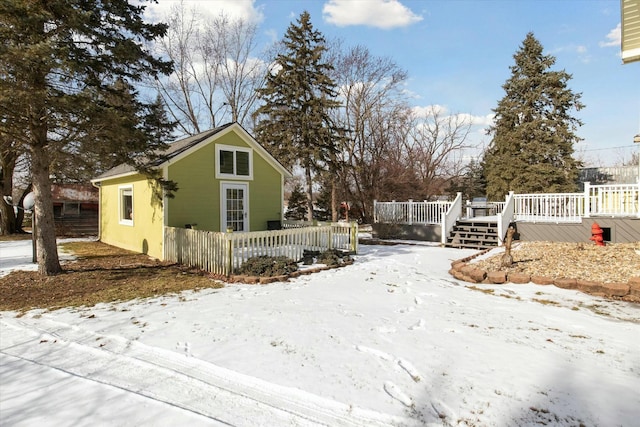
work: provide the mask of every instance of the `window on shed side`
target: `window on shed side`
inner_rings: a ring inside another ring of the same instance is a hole
[[[125,187],[119,189],[120,199],[120,215],[119,219],[121,224],[133,225],[133,191],[131,187]]]

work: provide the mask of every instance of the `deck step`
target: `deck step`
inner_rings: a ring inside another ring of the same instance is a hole
[[[447,239],[446,247],[477,249],[486,249],[498,246],[499,240],[497,230],[497,222],[482,220],[471,220],[470,219],[457,221]]]

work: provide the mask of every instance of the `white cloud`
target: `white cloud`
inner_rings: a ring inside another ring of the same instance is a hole
[[[619,22],[618,25],[607,34],[606,37],[607,41],[602,41],[598,44],[602,47],[619,47],[621,44],[621,25]]]
[[[465,113],[461,113],[456,115],[464,120],[464,121],[469,123],[474,126],[488,126],[493,124],[494,115],[493,113],[482,116],[473,115]]]
[[[416,106],[412,108],[417,117],[428,117],[436,115],[440,115],[441,116],[447,113],[448,109],[444,106],[436,104],[425,106]]]
[[[363,25],[385,29],[389,29],[399,27],[404,27],[420,21],[424,18],[415,14],[398,0],[372,0],[364,1],[342,0],[330,0],[323,6],[323,16],[326,22],[340,26]]]
[[[447,119],[449,112],[448,108],[442,105],[434,104],[433,105],[412,107],[414,112],[418,117],[431,117],[437,115],[443,119]],[[492,113],[482,116],[474,115],[466,113],[459,113],[451,115],[451,116],[456,118],[462,122],[467,123],[473,126],[488,126],[493,124],[494,114]]]
[[[249,22],[260,22],[263,18],[263,14],[261,10],[255,7],[255,0],[221,0],[213,1],[183,0],[182,2],[187,10],[196,9],[204,18],[217,16],[222,12],[231,18],[241,18]],[[145,12],[146,17],[153,22],[164,21],[173,6],[180,4],[180,0],[162,0],[157,3],[146,4],[147,8]]]

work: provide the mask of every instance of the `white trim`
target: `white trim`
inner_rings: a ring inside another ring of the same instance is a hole
[[[166,246],[165,235],[165,229],[168,225],[168,208],[169,198],[165,196],[163,190],[162,209],[162,216],[163,214],[162,222],[163,226],[162,231],[162,259],[165,260],[165,250]],[[163,179],[168,180],[168,166],[163,166]]]
[[[253,151],[251,148],[219,144],[215,144],[215,179],[226,179],[253,180]],[[234,152],[233,166],[234,172],[230,174],[220,172],[220,152],[223,151]],[[236,169],[236,152],[244,152],[248,154],[248,161],[249,175],[238,175]]]
[[[244,213],[243,224],[243,228],[242,232],[247,232],[251,230],[249,226],[250,222],[249,189],[249,185],[247,182],[229,181],[221,181],[219,189],[220,193],[220,231],[225,232],[227,228],[226,219],[226,188],[242,188],[243,192],[243,198],[244,204],[243,209]]]
[[[118,186],[118,217],[120,225],[133,226],[134,224],[133,216],[134,212],[133,211],[133,206],[134,196],[133,185],[129,184],[130,185],[122,185]],[[129,190],[131,194],[130,193],[132,207],[131,218],[129,219],[123,218],[123,207],[122,203],[124,194],[124,192]]]
[[[624,50],[622,52],[622,57],[623,63],[629,63],[640,60],[640,48],[636,48],[632,49]]]
[[[111,180],[116,179],[128,177],[139,174],[141,173],[135,170],[133,171],[125,172],[123,173],[102,178],[98,178],[90,180],[91,183],[95,185],[98,184],[102,183],[102,182]]]

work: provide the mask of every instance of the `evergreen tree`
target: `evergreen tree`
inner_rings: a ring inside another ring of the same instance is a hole
[[[0,110],[2,114],[0,140],[15,141],[30,158],[33,190],[36,197],[35,214],[38,229],[37,240],[38,269],[41,274],[50,275],[61,271],[57,253],[50,179],[51,167],[60,152],[81,156],[84,152],[71,146],[95,141],[91,148],[103,143],[102,151],[119,153],[137,167],[141,159],[152,159],[165,142],[157,140],[158,132],[148,132],[150,107],[141,101],[130,85],[145,78],[170,73],[172,64],[156,57],[147,50],[146,43],[166,34],[166,24],[146,24],[142,18],[145,7],[139,3],[131,4],[126,0],[3,0],[0,4]]]
[[[308,210],[307,205],[306,196],[303,189],[301,184],[297,183],[294,188],[288,200],[288,204],[287,209],[285,216],[286,219],[297,220],[304,220],[307,214]]]
[[[577,190],[577,183],[579,162],[573,158],[573,144],[581,140],[574,132],[583,123],[571,115],[572,110],[580,110],[585,106],[580,102],[581,94],[574,93],[566,86],[572,76],[564,71],[550,71],[556,60],[552,55],[544,55],[542,46],[533,34],[529,33],[514,56],[515,64],[510,67],[512,74],[503,86],[505,94],[494,110],[494,125],[487,130],[493,137],[484,158],[487,195],[490,200],[502,200],[510,190],[519,193],[572,192]]]
[[[327,50],[323,36],[312,27],[309,12],[303,12],[296,23],[290,25],[283,41],[284,53],[278,55],[271,73],[267,75],[265,86],[257,91],[264,104],[256,112],[257,124],[254,131],[257,140],[276,158],[286,167],[301,166],[305,173],[308,214],[308,219],[312,220],[313,210],[313,176],[315,172],[324,168],[331,168],[331,159],[336,159],[337,143],[340,139],[340,132],[332,122],[330,112],[341,105],[336,100],[335,84],[329,76],[332,66],[323,60],[323,55]]]
[[[486,194],[486,181],[484,177],[484,169],[483,164],[472,159],[465,168],[466,170],[462,176],[454,178],[446,192],[451,196],[455,196],[457,192],[462,193],[463,199],[466,200],[471,200],[477,197],[484,197]]]

